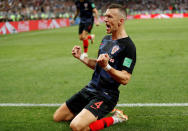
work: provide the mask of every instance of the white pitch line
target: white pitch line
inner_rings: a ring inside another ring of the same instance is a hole
[[[127,104],[117,104],[117,107],[187,107],[188,105],[188,103],[131,103]],[[0,103],[0,107],[56,107],[62,105],[60,104],[39,104],[23,103]]]
[[[60,104],[38,104],[24,103],[0,103],[0,107],[9,107],[7,106],[14,107],[14,106],[17,107],[54,107],[62,105]]]
[[[117,104],[117,107],[175,107],[182,106],[180,107],[188,106],[188,103],[131,103],[133,104],[129,103],[131,104]]]

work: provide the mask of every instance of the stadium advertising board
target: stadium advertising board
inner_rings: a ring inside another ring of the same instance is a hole
[[[27,21],[11,22],[4,22],[0,23],[0,34],[11,34],[15,33],[31,31],[38,30],[47,29],[51,29],[65,27],[70,26],[70,24],[69,19],[51,19],[49,20],[35,20]]]
[[[165,18],[163,19],[167,18],[165,19],[172,18],[183,18],[188,17],[188,13],[183,13],[185,14],[147,14],[149,15],[143,14],[136,15],[132,17],[129,18],[136,19],[158,19]]]
[[[32,20],[28,21],[10,22],[4,22],[0,23],[0,35],[5,34],[11,34],[15,33],[31,31],[38,30],[51,29],[65,27],[70,26],[70,20],[68,19],[50,19],[48,20]],[[129,19],[160,19],[165,18],[163,19],[176,18],[188,18],[188,13],[183,13],[185,14],[147,14],[149,15],[143,14],[131,16],[126,17]],[[100,22],[103,22],[104,18],[105,17],[101,17],[100,20]]]

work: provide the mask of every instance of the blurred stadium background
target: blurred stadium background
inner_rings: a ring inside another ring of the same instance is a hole
[[[0,97],[0,131],[37,131],[35,130],[46,131],[70,131],[69,122],[65,123],[56,123],[52,121],[52,116],[57,107],[73,94],[82,88],[91,79],[92,71],[71,56],[71,52],[72,48],[75,44],[82,45],[78,38],[78,26],[71,26],[69,21],[73,16],[75,9],[74,0],[1,0],[0,3]],[[188,72],[187,68],[188,62],[188,0],[124,0],[113,0],[114,2],[123,4],[127,9],[128,15],[128,19],[125,24],[127,32],[131,37],[135,43],[137,48],[137,63],[130,83],[126,86],[121,86],[119,104],[135,104],[138,106],[125,106],[117,107],[129,115],[129,122],[118,124],[104,130],[109,131],[180,131],[188,131]],[[101,23],[100,27],[94,27],[92,33],[96,34],[96,39],[94,44],[89,46],[89,57],[97,58],[97,51],[101,40],[105,34],[105,25]],[[102,17],[106,8],[113,1],[103,0],[95,0],[96,7],[99,10],[102,23]],[[160,104],[156,106],[140,106],[147,103]],[[35,104],[29,106],[23,104]],[[10,33],[14,33],[11,35],[6,35]],[[36,105],[38,104],[47,104],[45,105]]]
[[[76,9],[74,2],[76,0],[22,0],[1,0],[0,3],[0,21],[16,21],[25,20],[42,19],[63,18],[72,18]],[[172,13],[187,13],[188,11],[188,0],[109,0],[94,0],[95,3],[100,15],[103,16],[105,11],[107,7],[110,3],[119,3],[125,6],[129,15],[142,14],[151,14]]]

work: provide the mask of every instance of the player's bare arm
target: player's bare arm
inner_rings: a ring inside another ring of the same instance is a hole
[[[72,50],[72,55],[76,58],[78,59],[90,68],[92,69],[96,69],[95,68],[97,61],[96,59],[91,59],[87,57],[82,57],[81,54],[81,47],[79,46],[74,46]]]
[[[109,58],[108,54],[102,54],[98,57],[97,62],[98,64],[99,62],[99,65],[111,75],[113,79],[114,79],[119,83],[123,84],[124,85],[128,84],[129,81],[131,77],[131,74],[124,70],[120,71],[115,69],[108,65]]]
[[[114,79],[118,82],[124,85],[128,84],[128,83],[131,78],[131,74],[124,70],[120,71],[113,68],[112,67],[109,71],[108,69],[108,72],[113,78]]]
[[[76,19],[78,16],[80,12],[80,10],[78,8],[75,13],[74,17],[71,22],[71,24],[74,24]]]
[[[95,9],[94,7],[93,12],[95,15],[96,23],[95,21],[97,27],[98,25],[99,27],[99,17],[98,12],[96,8]]]

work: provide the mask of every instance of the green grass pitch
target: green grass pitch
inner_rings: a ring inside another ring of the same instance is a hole
[[[83,45],[78,39],[78,26],[65,28],[30,32],[10,35],[0,35],[0,103],[62,103],[72,95],[78,91],[90,81],[93,71],[88,68],[77,60],[72,57],[71,52],[73,45]],[[119,104],[124,103],[188,103],[188,25],[187,27],[188,19],[173,19],[133,20],[126,21],[125,27],[129,35],[135,43],[137,50],[137,62],[130,83],[126,86],[120,86],[120,95]],[[126,113],[129,117],[128,123],[121,123],[105,129],[105,131],[182,131],[188,130],[188,107],[118,107]],[[57,107],[0,107],[0,131],[12,131],[29,130],[34,131],[38,130],[53,131],[70,131],[69,123],[56,123],[52,121],[52,116]],[[96,36],[95,43],[89,46],[89,57],[96,58],[99,45],[101,40],[106,33],[104,23],[99,27],[95,27],[92,31]]]

